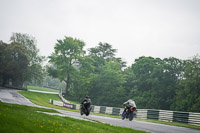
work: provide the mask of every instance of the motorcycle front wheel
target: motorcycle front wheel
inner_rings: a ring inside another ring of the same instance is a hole
[[[126,119],[125,118],[125,112],[123,112],[121,116],[122,120]]]

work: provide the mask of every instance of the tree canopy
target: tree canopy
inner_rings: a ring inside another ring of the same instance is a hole
[[[89,54],[85,56],[85,51],[80,50],[76,56],[71,57],[70,50],[64,47],[71,39],[71,44],[75,45],[76,40],[67,36],[64,40],[55,45],[55,51],[50,58],[50,62],[53,63],[49,70],[51,75],[57,77],[65,77],[59,79],[62,80],[67,79],[67,75],[70,74],[70,86],[67,90],[70,95],[67,96],[68,99],[79,101],[86,95],[90,96],[93,102],[93,104],[107,106],[114,106],[121,107],[123,102],[129,99],[133,99],[136,103],[138,108],[163,109],[168,110],[191,111],[195,111],[200,112],[199,107],[200,92],[199,83],[199,68],[200,70],[199,61],[199,56],[196,56],[192,59],[186,60],[182,60],[172,57],[161,59],[160,58],[148,57],[143,56],[136,59],[134,63],[129,67],[126,67],[126,63],[120,58],[115,56],[117,50],[112,48],[112,45],[100,42],[96,47],[89,49]],[[62,48],[58,49],[58,45],[63,44]],[[74,63],[70,64],[70,58]],[[80,48],[83,49],[84,45]]]
[[[22,87],[25,81],[27,82],[40,81],[43,79],[43,69],[41,64],[44,58],[45,57],[39,56],[39,51],[36,46],[36,43],[35,38],[26,34],[18,33],[13,33],[10,39],[11,43],[9,44],[3,43],[5,42],[0,41],[0,63],[1,61],[0,68],[0,80],[2,85],[9,85],[11,82],[13,86],[20,87]]]
[[[60,80],[66,82],[66,95],[70,95],[70,89],[73,89],[72,84],[73,79],[76,75],[76,73],[80,64],[81,57],[83,57],[85,53],[84,49],[83,51],[84,44],[85,46],[84,42],[77,39],[74,39],[70,37],[66,37],[62,40],[57,40],[57,42],[54,48],[55,50],[49,57],[50,60],[48,61],[52,64],[48,68],[49,75],[52,76],[59,78]]]
[[[119,57],[116,57],[117,50],[113,48],[111,44],[101,42],[95,47],[89,49],[87,55],[84,49],[85,43],[78,39],[70,37],[65,37],[61,40],[57,40],[54,48],[54,52],[48,57],[49,61],[48,65],[44,68],[42,64],[44,57],[39,56],[39,51],[36,46],[36,39],[33,37],[26,34],[17,33],[13,33],[10,44],[0,41],[0,85],[8,85],[11,81],[14,86],[22,86],[25,82],[25,81],[34,83],[38,85],[38,83],[43,83],[48,86],[52,86],[58,88],[63,88],[65,85],[65,97],[70,100],[81,101],[88,94],[91,98],[93,104],[98,105],[105,106],[122,107],[123,102],[129,99],[133,99],[136,103],[138,108],[161,109],[168,110],[191,111],[200,112],[200,59],[199,55],[196,55],[192,58],[185,60],[178,59],[174,57],[164,58],[165,59],[144,56],[138,57],[131,66],[126,67],[126,62]],[[45,81],[43,78],[45,74],[46,76]]]

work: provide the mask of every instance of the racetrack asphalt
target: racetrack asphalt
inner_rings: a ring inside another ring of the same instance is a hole
[[[106,117],[94,115],[84,116],[86,115],[81,116],[80,113],[76,112],[69,111],[58,109],[50,108],[48,109],[52,109],[56,110],[62,114],[62,116],[66,116],[71,117],[78,119],[85,120],[90,120],[97,121],[110,124],[112,125],[130,128],[138,130],[140,130],[153,133],[200,133],[200,130],[198,130],[182,127],[168,125],[153,123],[149,122],[137,121],[135,120],[131,121],[127,120],[123,120],[115,118]],[[0,88],[0,100],[3,102],[7,103],[18,104],[36,107],[45,108],[49,108],[47,107],[43,107],[35,104],[31,102],[23,96],[18,93],[19,90],[9,89],[4,88]]]

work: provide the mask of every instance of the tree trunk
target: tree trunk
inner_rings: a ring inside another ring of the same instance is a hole
[[[69,92],[70,86],[70,75],[68,73],[67,78],[66,82],[65,80],[66,84],[66,89],[65,96],[69,96],[70,94],[70,90]]]

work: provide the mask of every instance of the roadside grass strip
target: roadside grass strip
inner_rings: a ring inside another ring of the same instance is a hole
[[[66,110],[76,112],[80,112],[79,110],[75,110],[62,107],[53,105],[49,103],[50,98],[51,99],[59,101],[61,101],[58,95],[54,94],[47,94],[34,92],[20,91],[18,92],[27,98],[32,102],[38,105],[41,105],[42,106],[54,108]],[[189,128],[196,129],[200,130],[200,126],[191,125],[182,123],[168,122],[156,120],[143,119],[135,118],[133,119],[136,120],[150,122],[163,124],[176,126],[185,127]],[[91,112],[92,115],[96,115],[101,116],[117,118],[122,119],[120,118],[122,117],[113,115],[105,114],[95,113]]]
[[[32,132],[35,133],[86,133],[90,133],[88,132],[95,133],[145,133],[142,131],[134,130],[132,129],[114,126],[111,125],[98,122],[93,122],[75,119],[74,118],[58,116],[41,113],[41,112],[58,113],[54,110],[50,109],[45,109],[33,107],[31,107],[23,105],[11,104],[0,102],[0,132],[3,133],[15,133],[13,132],[22,133]]]
[[[27,86],[27,89],[35,90],[42,91],[55,92],[59,92],[59,90],[52,89],[50,88],[46,88],[33,86]]]
[[[70,111],[79,112],[79,110],[75,110],[62,107],[58,106],[57,106],[50,104],[50,99],[57,100],[57,101],[61,101],[60,97],[56,94],[52,94],[40,93],[36,92],[22,91],[18,91],[18,93],[19,93],[28,99],[32,102],[38,105],[52,108],[61,109]]]

